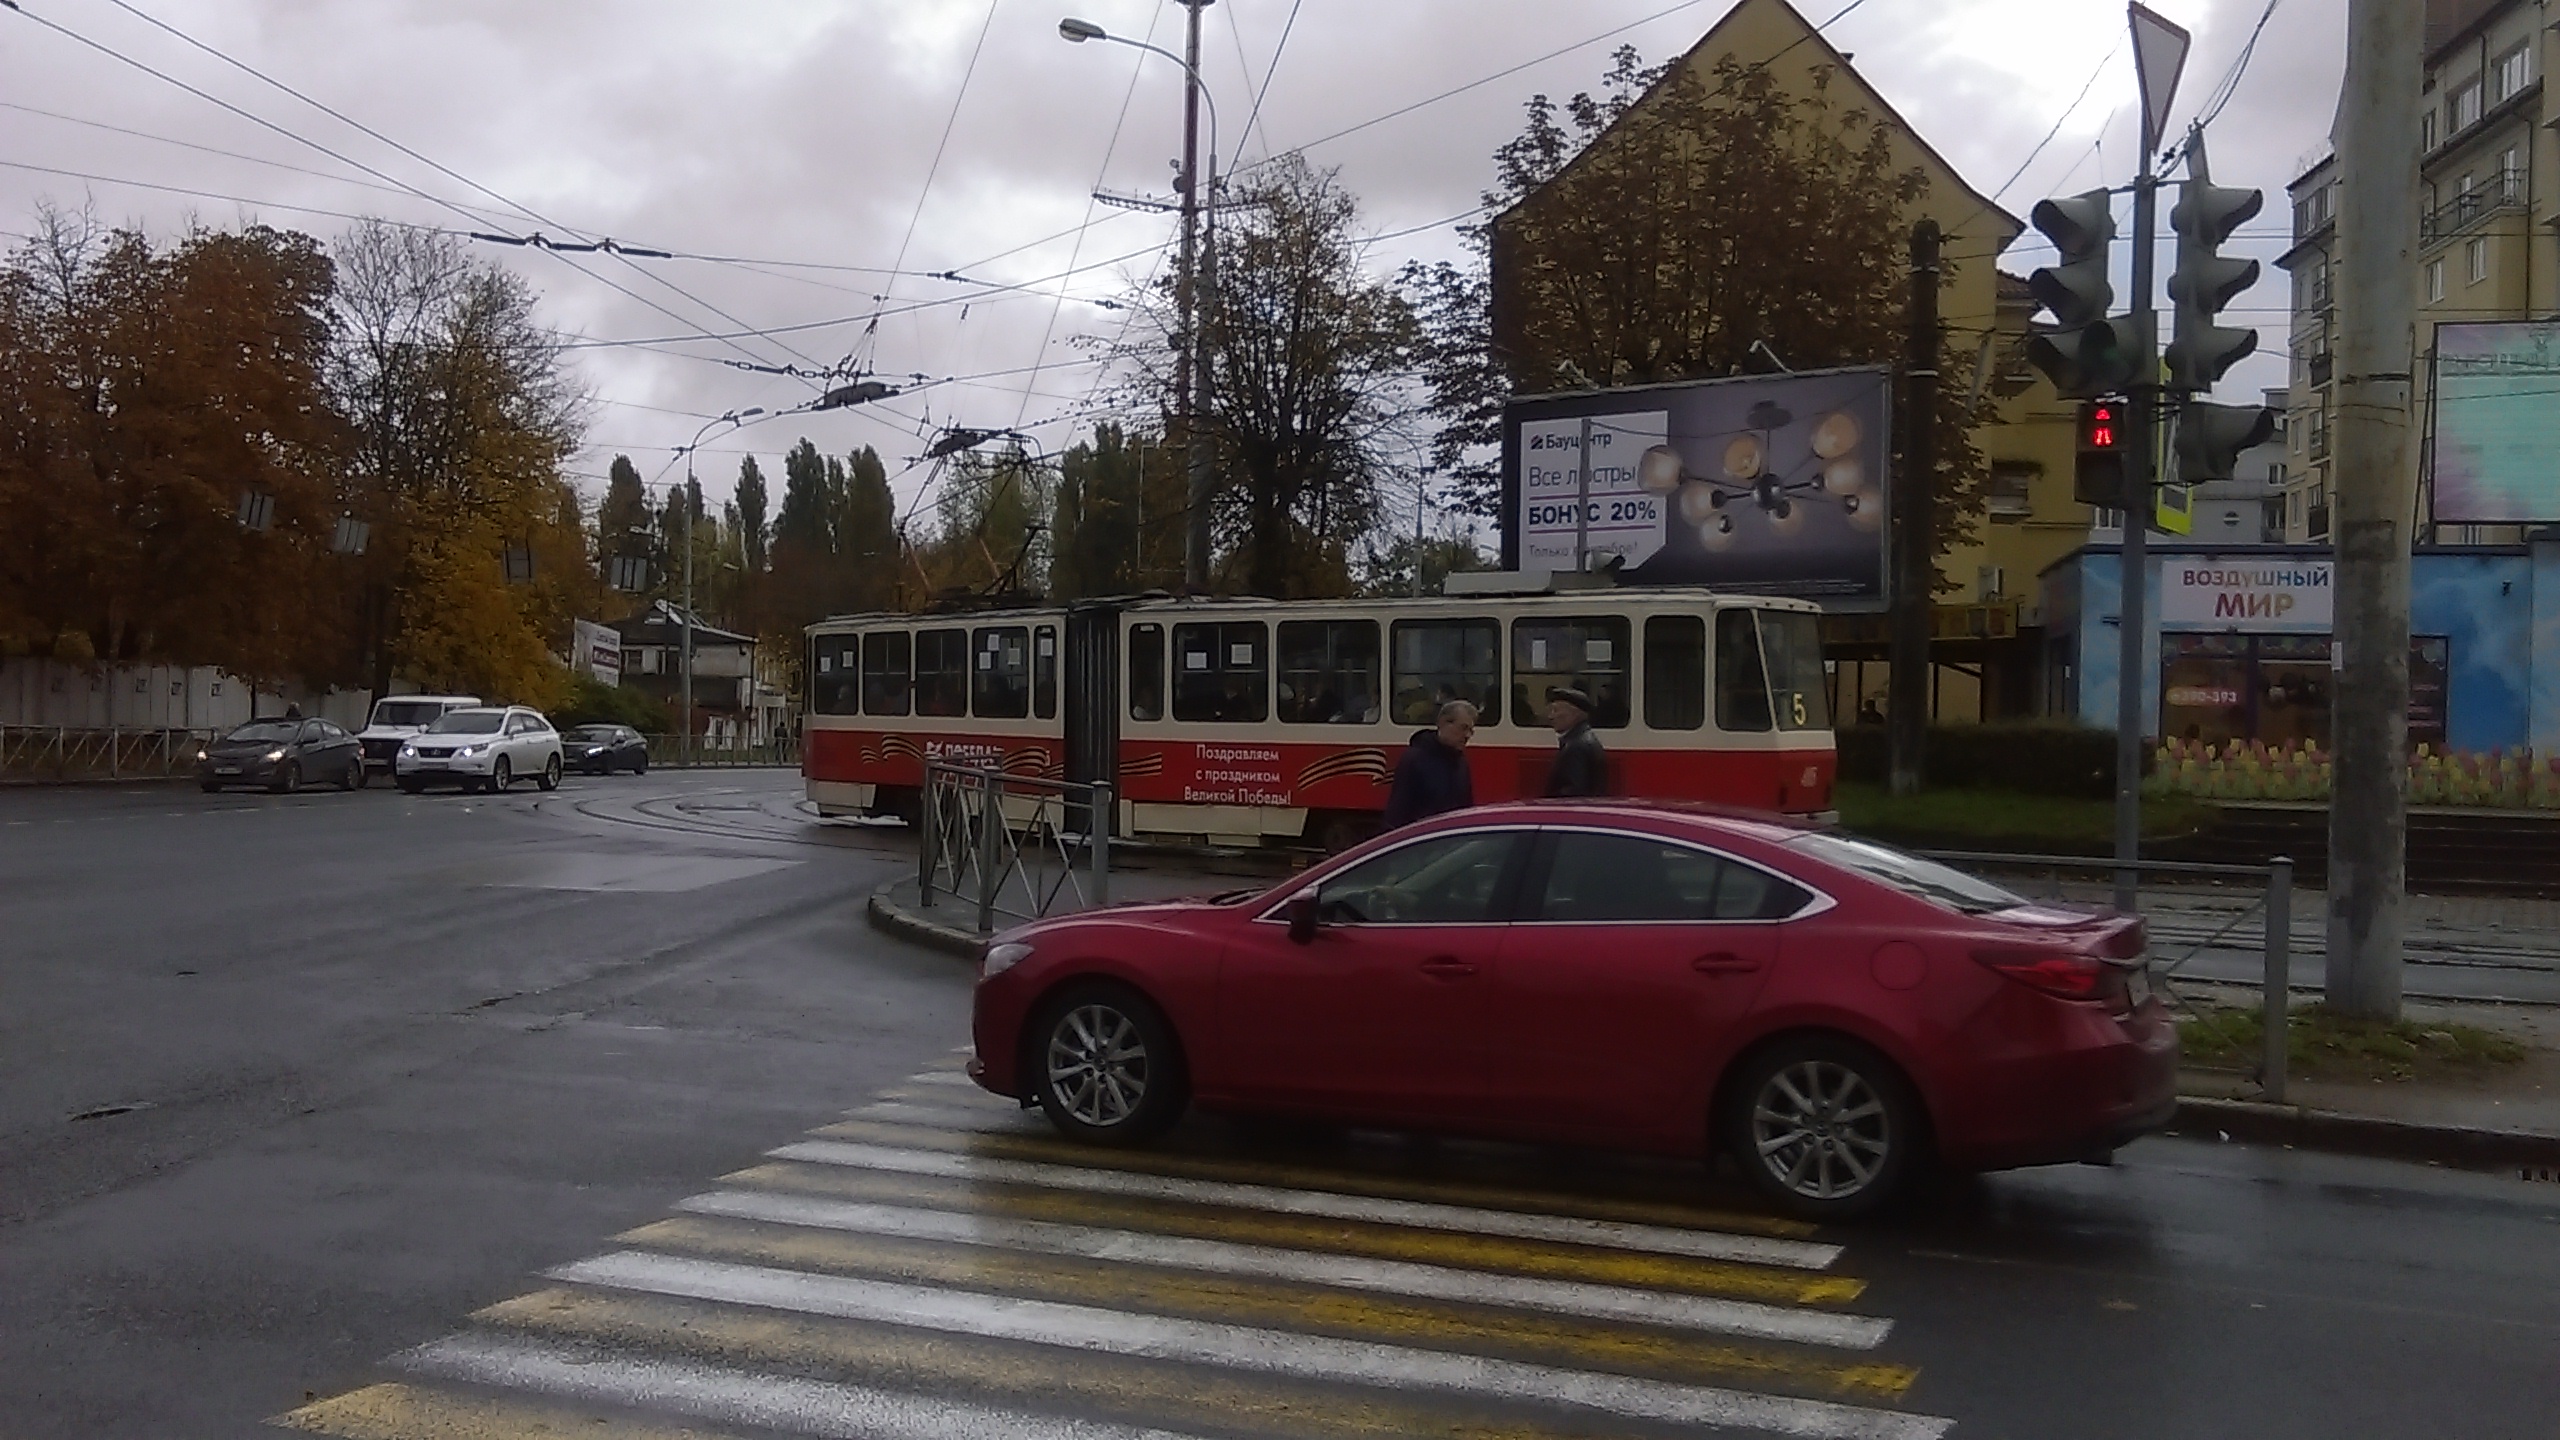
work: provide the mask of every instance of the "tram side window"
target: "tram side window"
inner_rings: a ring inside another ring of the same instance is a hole
[[[858,692],[857,687],[858,637],[843,635],[824,635],[813,640],[810,676],[810,708],[815,713],[825,715],[851,715],[857,713]]]
[[[1516,725],[1543,725],[1551,690],[1567,687],[1581,688],[1597,705],[1590,722],[1597,728],[1620,728],[1629,724],[1629,620],[1622,616],[1516,620],[1512,625],[1513,717]]]
[[[1269,659],[1265,626],[1260,622],[1184,623],[1172,627],[1175,653],[1174,718],[1181,722],[1260,723],[1268,719]]]
[[[1164,719],[1164,630],[1160,624],[1137,624],[1128,631],[1129,716],[1134,721],[1152,722]]]
[[[1439,708],[1448,701],[1464,699],[1479,708],[1479,726],[1498,724],[1501,683],[1499,621],[1488,619],[1397,621],[1392,626],[1392,710],[1394,722],[1405,727],[1434,725]]]
[[[1034,633],[1032,667],[1033,705],[1036,718],[1051,719],[1057,715],[1058,654],[1057,629],[1051,626],[1039,626]]]
[[[1729,732],[1766,732],[1772,728],[1770,700],[1754,612],[1741,609],[1724,609],[1717,611],[1715,667],[1716,720],[1719,728]]]
[[[1380,655],[1379,625],[1373,620],[1286,621],[1277,626],[1278,679],[1277,710],[1280,722],[1291,724],[1374,724],[1380,717],[1379,689]]]
[[[909,633],[902,631],[875,632],[862,637],[861,666],[862,703],[865,714],[877,716],[903,716],[909,713],[911,685],[911,646]]]
[[[958,717],[967,715],[969,694],[969,638],[967,630],[953,628],[919,631],[915,637],[915,711],[919,716]]]
[[[1776,725],[1783,730],[1830,730],[1829,683],[1822,655],[1819,616],[1805,612],[1760,611],[1759,626]]]
[[[1027,627],[982,627],[974,632],[973,656],[972,713],[979,718],[1018,719],[1029,715],[1030,677],[1029,633]]]
[[[1706,634],[1704,621],[1696,615],[1658,615],[1647,618],[1644,629],[1644,709],[1646,726],[1656,730],[1694,730],[1703,727],[1706,717]]]

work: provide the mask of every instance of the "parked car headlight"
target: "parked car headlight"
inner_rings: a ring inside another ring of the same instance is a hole
[[[405,757],[414,757],[417,753],[416,747],[413,743],[403,742],[399,748],[398,754]]]
[[[195,760],[200,763],[205,761],[208,757],[206,749],[202,747],[198,747],[194,756]]]
[[[459,757],[469,757],[478,755],[490,748],[486,742],[459,747],[454,753]]]
[[[285,751],[281,746],[266,753],[263,759],[270,763],[282,760],[285,755]]]
[[[985,953],[980,979],[991,979],[1016,965],[1034,952],[1030,943],[1008,942],[991,946]]]

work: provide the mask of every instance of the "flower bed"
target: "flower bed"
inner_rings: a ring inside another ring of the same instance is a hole
[[[2330,795],[2334,758],[2317,745],[2269,746],[2261,742],[2239,742],[2222,746],[2172,738],[2159,746],[2147,789],[2221,800],[2322,801]],[[2416,805],[2517,809],[2560,809],[2560,756],[2538,757],[2529,749],[2450,753],[2421,744],[2410,761],[2409,803]]]

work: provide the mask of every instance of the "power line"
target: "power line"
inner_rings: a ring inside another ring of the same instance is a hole
[[[2085,100],[2095,84],[2121,51],[2124,41],[2120,38],[2117,45],[2109,50],[2089,76],[2074,99],[2057,118],[2053,125],[2012,174],[1989,198],[1994,206],[2013,187],[2056,136]]]
[[[901,267],[920,221],[972,81],[975,69],[1002,0],[989,0],[987,14],[971,52],[959,87],[941,133],[907,228],[891,268],[893,272]],[[876,335],[878,316],[876,312],[864,333],[856,342],[856,348]],[[895,293],[894,274],[882,300]],[[855,354],[849,350],[843,363],[850,366]]]
[[[1238,147],[1229,165],[1230,170],[1241,163],[1244,148],[1256,130],[1262,100],[1297,17],[1300,0],[1293,0],[1292,7],[1263,79],[1239,134]],[[1227,14],[1242,73],[1250,80],[1252,67],[1242,37],[1238,6],[1229,5]],[[1266,154],[1271,150],[1266,129],[1263,133],[1263,147]]]

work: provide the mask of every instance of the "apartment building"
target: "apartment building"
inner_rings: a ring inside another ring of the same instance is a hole
[[[2436,325],[2548,317],[2560,310],[2559,170],[2542,130],[2560,121],[2543,85],[2549,0],[2427,0],[2426,75],[2421,95],[2421,221],[2416,273],[2408,278],[2418,301],[2417,395],[2421,425],[2431,413],[2429,387]],[[2324,544],[2330,539],[2331,435],[2335,420],[2333,351],[2343,277],[2337,265],[2338,164],[2326,153],[2303,168],[2290,186],[2292,242],[2279,263],[2292,280],[2282,539],[2298,543]],[[2419,544],[2513,544],[2523,539],[2516,527],[2429,525],[2425,448],[2416,447]]]

